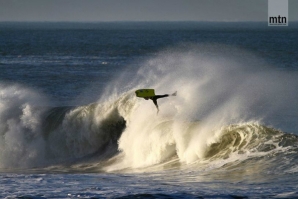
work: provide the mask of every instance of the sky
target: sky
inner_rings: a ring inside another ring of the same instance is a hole
[[[267,21],[268,13],[268,0],[0,0],[0,21],[67,21],[90,22],[113,21],[233,21]],[[298,0],[288,0],[289,4],[289,21],[298,21]]]

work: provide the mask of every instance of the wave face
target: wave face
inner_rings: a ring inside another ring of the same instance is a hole
[[[241,49],[220,45],[204,45],[200,46],[182,45],[172,49],[168,49],[142,63],[139,69],[126,71],[113,82],[109,83],[105,91],[97,102],[83,106],[71,107],[50,107],[48,102],[37,92],[19,85],[1,85],[0,118],[1,141],[0,168],[17,168],[48,167],[52,165],[75,168],[81,171],[92,170],[108,172],[115,171],[126,171],[191,168],[197,170],[205,170],[224,167],[228,165],[240,165],[243,161],[254,160],[256,164],[260,158],[264,160],[269,157],[270,161],[277,162],[276,157],[286,157],[294,161],[296,148],[298,139],[296,135],[284,132],[297,132],[296,117],[293,113],[297,106],[295,89],[297,85],[294,75],[282,72],[272,71],[266,63],[252,54]],[[160,111],[158,115],[152,102],[143,100],[134,96],[134,90],[141,88],[155,88],[157,95],[178,91],[178,96],[159,99]],[[286,166],[288,172],[295,171],[294,163]]]
[[[60,163],[71,163],[78,159],[88,156],[96,156],[100,158],[107,158],[117,153],[117,141],[126,125],[124,118],[120,116],[116,108],[110,105],[92,104],[76,107],[52,107],[48,106],[46,100],[39,94],[27,88],[17,85],[4,85],[0,87],[2,96],[0,103],[1,112],[0,115],[1,138],[0,167],[5,169],[10,168],[22,168],[43,167],[49,165]]]

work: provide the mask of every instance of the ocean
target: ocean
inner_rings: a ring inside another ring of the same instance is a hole
[[[298,23],[292,21],[288,27],[268,27],[267,22],[104,22],[100,23],[0,22],[0,198],[201,198],[298,198]],[[159,113],[152,101],[136,97],[135,89],[153,88],[158,95],[171,94],[177,91],[177,96],[158,99]]]

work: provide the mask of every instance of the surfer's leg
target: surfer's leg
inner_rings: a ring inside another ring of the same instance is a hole
[[[168,97],[170,95],[166,94],[164,95],[156,95],[153,97],[155,100],[161,98]]]

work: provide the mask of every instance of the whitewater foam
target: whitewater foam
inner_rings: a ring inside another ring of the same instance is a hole
[[[222,166],[230,162],[244,161],[249,158],[287,150],[285,145],[279,144],[284,141],[271,135],[278,131],[272,117],[287,111],[296,105],[294,87],[284,89],[283,83],[298,85],[292,76],[284,73],[268,72],[264,62],[247,52],[240,49],[218,45],[206,45],[198,47],[181,48],[177,50],[169,49],[146,61],[133,74],[124,72],[115,82],[111,82],[96,103],[73,107],[50,107],[39,93],[25,87],[4,85],[0,87],[1,97],[0,110],[1,150],[0,154],[1,168],[8,168],[33,167],[63,163],[71,163],[76,160],[88,157],[97,157],[97,161],[104,164],[93,163],[97,166],[106,171],[112,171],[129,169],[150,168],[160,165],[180,165],[207,164],[211,167],[210,161]],[[171,93],[177,90],[179,95],[158,100],[160,111],[157,116],[153,102],[134,97],[134,91],[140,88],[155,88],[157,94]],[[271,124],[272,128],[266,127]]]
[[[116,79],[123,85],[138,85],[130,89],[132,91],[141,87],[155,88],[157,94],[169,93],[178,89],[178,96],[176,97],[159,100],[161,112],[156,117],[153,103],[141,100],[137,101],[134,109],[129,117],[123,116],[127,120],[131,121],[123,133],[119,141],[119,148],[122,152],[121,157],[116,169],[145,167],[162,163],[172,158],[178,157],[181,163],[191,164],[206,159],[206,154],[212,144],[223,136],[224,129],[233,124],[240,125],[252,121],[243,126],[250,130],[239,134],[239,138],[244,146],[227,150],[240,152],[246,144],[253,147],[245,149],[245,153],[259,152],[257,146],[249,144],[249,142],[255,143],[254,135],[250,131],[257,133],[264,131],[261,123],[274,125],[271,119],[273,115],[286,111],[284,101],[295,105],[293,96],[286,99],[282,96],[293,95],[294,90],[289,88],[282,90],[283,86],[279,84],[285,81],[297,84],[290,74],[272,72],[262,60],[244,50],[220,45],[208,45],[200,47],[191,47],[187,50],[182,51],[169,49],[150,59],[137,71],[134,79]],[[219,150],[216,154],[222,158],[233,154],[227,151],[223,152]],[[270,146],[274,148],[274,144],[266,144]],[[267,143],[268,140],[259,139]],[[226,152],[226,155],[219,155]],[[275,78],[278,73],[279,78]],[[237,130],[242,131],[242,127]]]
[[[43,105],[39,102],[46,102],[41,95],[31,90],[19,85],[13,85],[9,86],[5,85],[1,85],[0,88],[1,95],[0,102],[0,130],[1,134],[0,145],[0,167],[25,167],[39,164],[39,157],[44,157],[44,149],[40,146],[44,145],[44,141],[41,136],[41,115],[43,111],[38,105]]]

